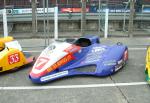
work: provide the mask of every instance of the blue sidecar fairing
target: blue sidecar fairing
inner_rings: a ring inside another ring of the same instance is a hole
[[[56,41],[51,44],[44,50],[42,52],[35,63],[29,75],[29,78],[35,83],[44,83],[60,78],[68,76],[79,75],[84,75],[103,76],[107,76],[112,74],[116,72],[123,67],[128,59],[128,47],[120,43],[113,45],[107,46],[109,45],[103,45],[99,43],[99,37],[97,36],[86,36],[81,38],[80,38],[71,43],[65,42]],[[95,67],[95,69],[90,69],[90,65]],[[85,66],[89,66],[89,68],[84,68]]]

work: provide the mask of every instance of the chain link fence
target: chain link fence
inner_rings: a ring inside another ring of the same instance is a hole
[[[43,0],[37,0],[36,3],[37,8],[36,13],[36,32],[37,32],[35,36],[44,36],[43,33],[45,29],[47,33],[50,37],[53,37],[54,31],[54,18],[53,7],[58,6],[58,10],[59,14],[58,16],[59,22],[58,24],[59,34],[60,37],[68,36],[72,37],[73,36],[81,36],[81,28],[81,17],[82,5],[81,0],[45,0],[45,4],[43,4]],[[86,15],[85,17],[86,21],[85,30],[86,34],[94,34],[102,36],[104,35],[105,15],[105,11],[107,7],[109,10],[109,18],[108,35],[111,36],[115,35],[120,36],[128,36],[128,28],[129,16],[130,8],[129,1],[131,0],[86,0]],[[2,0],[2,2],[0,2],[0,9],[6,8],[7,10],[8,25],[9,33],[12,34],[17,34],[22,33],[30,35],[32,32],[32,9],[31,0]],[[134,35],[150,35],[150,1],[142,0],[136,0],[135,4],[134,25]],[[2,33],[2,15],[0,15],[0,30]],[[44,11],[44,7],[45,9],[45,14]]]

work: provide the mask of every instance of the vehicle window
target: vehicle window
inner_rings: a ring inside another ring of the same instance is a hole
[[[74,44],[78,46],[85,47],[90,46],[91,45],[91,41],[89,39],[83,38],[81,38],[77,40]]]

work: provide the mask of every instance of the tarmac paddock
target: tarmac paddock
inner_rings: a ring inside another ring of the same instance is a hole
[[[101,41],[102,44],[112,44],[116,43],[120,41],[124,44],[128,46],[129,50],[129,60],[125,66],[125,67],[120,70],[116,73],[111,76],[105,77],[79,76],[68,77],[48,83],[41,85],[33,84],[28,78],[28,74],[32,66],[28,66],[20,69],[20,70],[14,72],[2,74],[0,76],[0,103],[44,103],[48,102],[55,103],[107,103],[149,103],[150,93],[150,87],[145,80],[145,72],[144,74],[145,66],[145,61],[146,49],[147,45],[150,45],[150,38],[111,38],[106,39],[102,38]],[[43,39],[18,39],[23,48],[24,52],[30,52],[37,57],[43,49],[44,41]],[[31,48],[36,47],[38,48]],[[89,68],[91,67],[86,67]]]

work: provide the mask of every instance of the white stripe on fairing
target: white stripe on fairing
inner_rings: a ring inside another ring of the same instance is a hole
[[[149,83],[145,82],[133,82],[129,83],[117,83],[103,84],[95,84],[81,85],[67,85],[53,86],[17,86],[15,87],[11,86],[5,87],[0,87],[0,90],[39,90],[46,89],[44,90],[49,89],[69,89],[84,88],[93,88],[108,87],[113,87],[120,86],[118,87],[125,86],[135,86],[142,85],[146,85]]]
[[[146,50],[148,48],[127,48],[130,50]],[[30,52],[28,53],[32,52],[30,53],[34,52],[37,53],[35,52],[39,53],[37,52],[42,52],[42,50],[37,50],[33,51],[22,51],[25,52]]]
[[[56,43],[51,44],[51,45],[55,45],[56,48],[54,50],[50,51],[48,46],[43,52],[42,50],[42,52],[35,63],[33,67],[32,71],[34,74],[38,74],[44,71],[48,68],[50,67],[59,60],[64,57],[69,53],[63,51],[65,50],[65,49],[71,46],[71,44],[67,43],[63,42],[65,43],[61,43],[61,44],[56,42]],[[36,69],[35,67],[37,66],[38,60],[41,56],[42,57],[49,58],[48,64],[47,62],[41,69]]]

